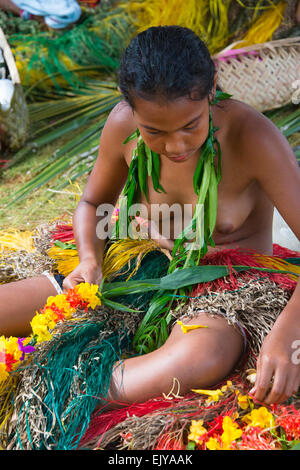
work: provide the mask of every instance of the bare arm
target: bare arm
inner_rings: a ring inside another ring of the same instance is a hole
[[[96,230],[97,223],[102,218],[96,215],[97,208],[103,204],[108,204],[115,205],[125,183],[128,173],[128,167],[124,158],[123,147],[123,141],[132,131],[128,125],[128,119],[124,119],[124,112],[120,103],[113,110],[107,120],[102,133],[100,142],[99,153],[95,165],[90,175],[86,186],[80,201],[75,211],[73,219],[73,226],[75,239],[79,255],[80,265],[64,280],[64,287],[67,289],[82,281],[91,282],[99,281],[101,277],[101,268],[103,256],[105,240],[97,237]]]
[[[245,133],[245,142],[248,146],[248,152],[245,153],[249,170],[252,175],[259,183],[263,189],[297,237],[300,239],[300,170],[294,154],[286,139],[274,125],[262,116],[257,122],[250,122]],[[276,321],[271,331],[264,340],[257,363],[257,378],[255,386],[252,391],[257,399],[269,403],[283,402],[298,390],[300,383],[300,366],[293,360],[294,344],[300,340],[300,279],[290,300]]]

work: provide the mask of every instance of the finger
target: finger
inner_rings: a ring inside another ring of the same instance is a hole
[[[269,358],[263,357],[259,362],[257,373],[257,378],[255,386],[255,392],[254,397],[259,401],[264,401],[269,388],[274,371],[274,367],[272,363]]]
[[[249,394],[251,395],[255,395],[257,387],[257,385],[259,378],[260,369],[259,365],[259,361],[257,360],[256,368],[256,372],[255,381],[253,387],[250,389]]]
[[[297,393],[299,389],[300,381],[299,373],[297,369],[293,369],[288,375],[284,392],[278,401],[278,403],[281,403],[287,400],[293,395]]]
[[[91,284],[95,284],[99,285],[98,279],[100,278],[96,276],[95,273],[88,272],[83,274],[83,280],[80,282],[85,282]]]
[[[99,285],[100,285],[103,277],[102,273],[102,271],[96,280],[96,284]]]
[[[270,404],[279,403],[280,399],[284,394],[285,389],[286,391],[287,375],[287,370],[282,368],[278,367],[275,372],[274,377],[274,381],[272,385],[271,390],[267,396],[265,400],[265,404]]]
[[[75,280],[69,277],[66,277],[63,281],[63,291],[68,291],[69,289],[73,289],[77,283]]]
[[[261,369],[261,357],[259,356],[257,360],[256,367],[256,375],[254,385],[250,391],[249,392],[250,394],[255,395],[257,388],[257,384],[260,383]]]

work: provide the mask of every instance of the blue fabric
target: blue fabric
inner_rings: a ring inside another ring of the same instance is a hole
[[[60,274],[55,274],[54,277],[57,282],[61,288],[62,290],[63,288],[63,281],[65,278],[66,277]]]
[[[22,10],[36,16],[43,16],[46,24],[53,29],[59,29],[64,28],[70,24],[75,22],[81,17],[81,9],[76,0],[13,0],[13,3]]]

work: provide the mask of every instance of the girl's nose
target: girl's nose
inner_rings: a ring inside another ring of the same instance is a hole
[[[171,156],[175,155],[177,156],[184,155],[186,152],[186,146],[184,142],[180,136],[172,135],[174,136],[169,136],[166,140],[164,145],[165,149],[165,153],[167,156]]]

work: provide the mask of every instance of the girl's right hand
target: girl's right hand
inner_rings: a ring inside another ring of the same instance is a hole
[[[75,286],[80,283],[87,282],[91,284],[95,284],[100,285],[102,278],[102,267],[95,259],[87,258],[80,262],[78,266],[64,279],[63,284],[63,290],[67,291]]]

